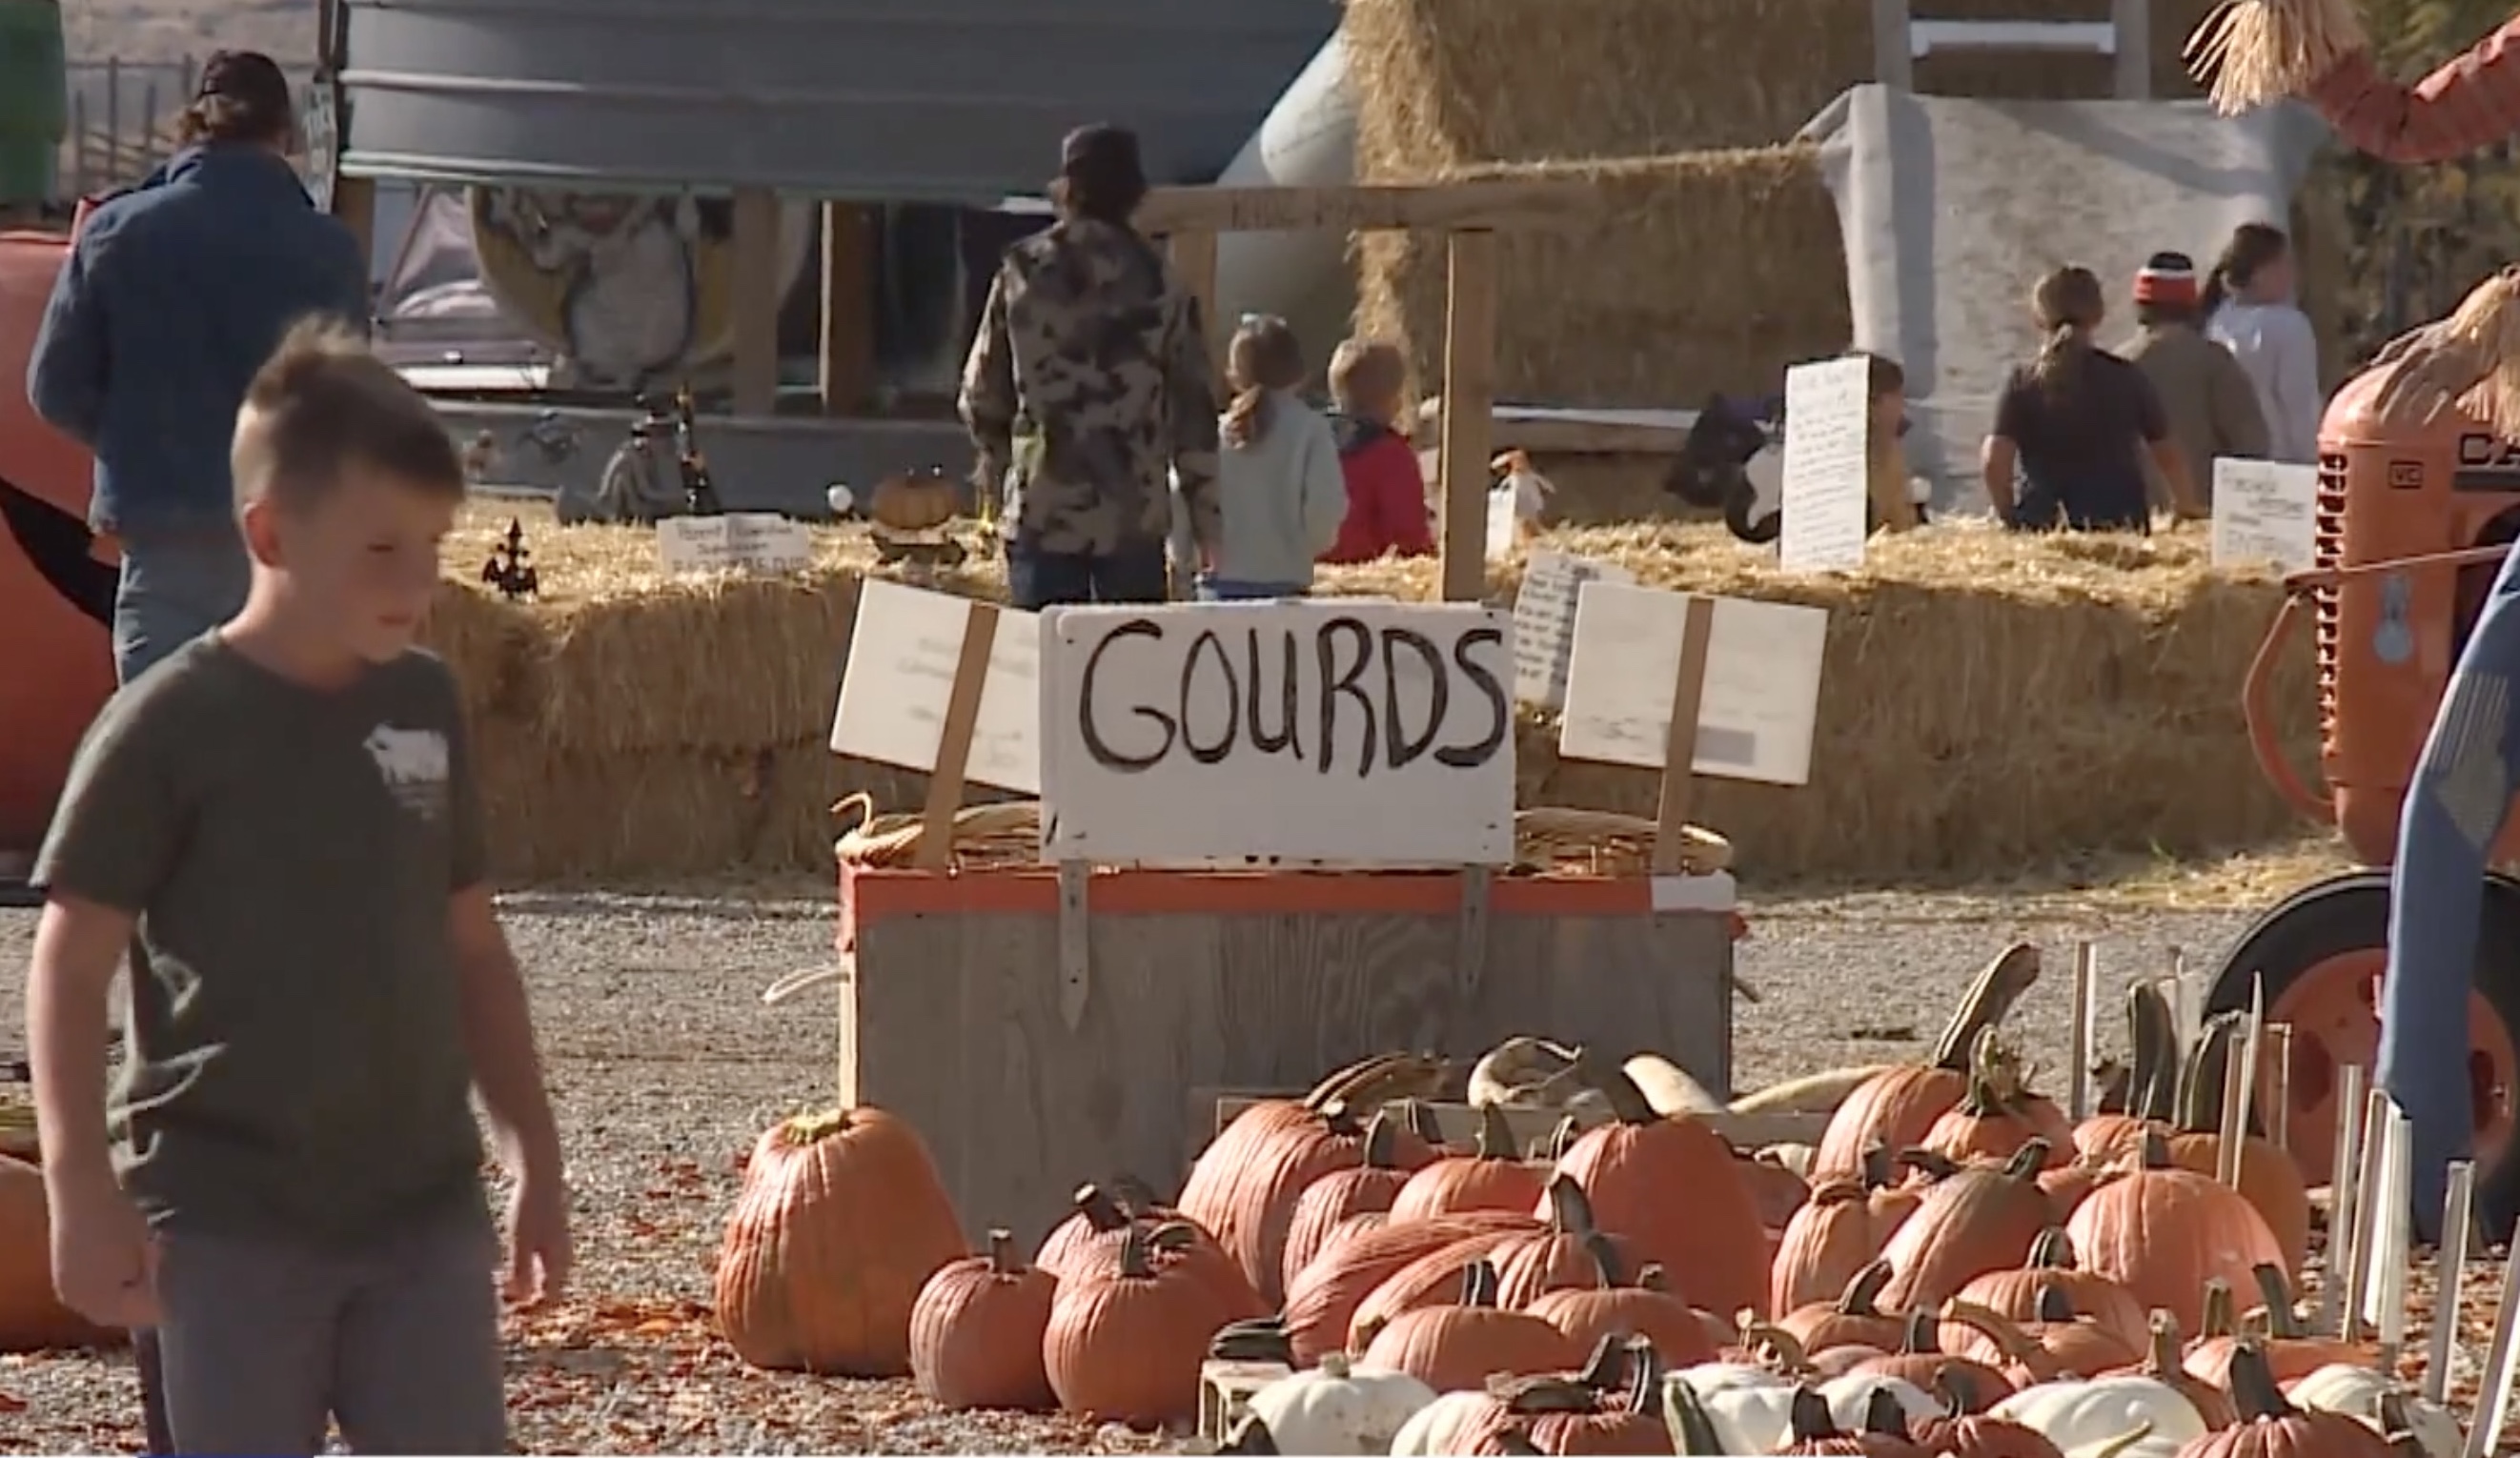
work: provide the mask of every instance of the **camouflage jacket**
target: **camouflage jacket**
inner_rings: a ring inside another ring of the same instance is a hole
[[[1211,549],[1219,536],[1217,496],[1218,404],[1196,299],[1182,289],[1154,246],[1128,230],[1088,219],[1061,222],[1010,247],[993,283],[962,380],[959,409],[974,442],[981,492],[1005,491],[1001,528],[1008,538],[1048,552],[1108,555],[1125,546],[1164,543],[1171,524],[1170,466],[1198,543]]]

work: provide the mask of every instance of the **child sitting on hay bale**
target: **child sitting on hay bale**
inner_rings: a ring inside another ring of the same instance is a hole
[[[1422,557],[1434,552],[1424,477],[1410,442],[1398,429],[1406,381],[1406,362],[1396,345],[1354,336],[1340,343],[1329,366],[1328,382],[1335,408],[1329,418],[1338,447],[1347,499],[1346,513],[1334,542],[1320,560],[1327,564],[1358,564],[1388,556]]]

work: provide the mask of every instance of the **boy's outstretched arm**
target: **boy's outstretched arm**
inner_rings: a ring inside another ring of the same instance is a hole
[[[135,928],[132,914],[58,891],[48,899],[37,928],[27,986],[27,1035],[48,1207],[53,1215],[53,1281],[63,1302],[99,1326],[146,1328],[158,1320],[147,1226],[121,1191],[112,1163],[106,1105],[109,989]]]
[[[474,1086],[490,1119],[500,1160],[517,1181],[511,1204],[508,1295],[521,1302],[544,1302],[560,1295],[571,1263],[565,1174],[557,1127],[543,1080],[527,999],[518,966],[497,919],[488,883],[477,881],[451,894],[449,931],[457,967],[462,1023]]]

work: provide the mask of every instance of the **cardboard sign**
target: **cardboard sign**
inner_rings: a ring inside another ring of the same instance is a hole
[[[1614,564],[1536,548],[1528,553],[1513,608],[1515,698],[1552,711],[1563,705],[1573,646],[1578,591],[1585,582],[1599,581],[1634,584],[1633,574]]]
[[[1487,606],[1294,599],[1280,602],[1057,608],[1045,615],[1041,703],[1046,860],[1203,866],[1224,864],[1508,865],[1514,851],[1513,643],[1508,614]]]
[[[742,571],[774,574],[801,571],[812,563],[811,535],[805,526],[774,512],[731,512],[720,515],[669,517],[657,522],[657,537],[663,569],[672,573]]]
[[[922,772],[933,771],[970,605],[966,598],[868,578],[861,587],[830,746],[832,752]],[[1041,620],[1033,614],[1001,608],[966,770],[968,780],[1020,793],[1039,794],[1041,786],[1038,697]]]
[[[2216,567],[2271,564],[2279,572],[2305,571],[2316,564],[2316,508],[2318,482],[2317,466],[2220,457],[2214,461],[2211,558]]]
[[[1868,536],[1868,472],[1869,361],[1860,358],[1823,361],[1789,368],[1786,382],[1786,429],[1782,455],[1780,565],[1790,571],[1821,571],[1861,567]]]
[[[1827,626],[1827,611],[1815,607],[1716,596],[1692,770],[1695,774],[1798,785],[1808,783]],[[1566,758],[1663,770],[1689,595],[1598,581],[1581,586],[1558,752]]]

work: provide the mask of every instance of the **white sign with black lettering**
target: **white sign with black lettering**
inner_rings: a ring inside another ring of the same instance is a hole
[[[1255,863],[1391,865],[1510,864],[1514,848],[1513,648],[1508,615],[1480,605],[1302,599],[1266,603],[1056,608],[1045,614],[1041,701],[1046,860],[1203,866]]]
[[[1634,575],[1614,564],[1536,548],[1527,555],[1513,609],[1515,698],[1552,711],[1563,705],[1572,651],[1578,592],[1583,583],[1597,581],[1634,584]]]
[[[1824,608],[1716,596],[1692,770],[1696,774],[1796,785],[1808,783],[1827,624]],[[1562,757],[1661,770],[1680,667],[1688,595],[1595,581],[1581,587],[1559,749]]]
[[[836,753],[925,773],[934,769],[972,603],[962,597],[870,578],[861,585],[830,747]],[[1041,623],[1034,614],[1001,607],[965,773],[969,781],[1026,794],[1041,793],[1038,685]]]
[[[1786,376],[1786,427],[1782,458],[1780,566],[1789,571],[1817,571],[1861,567],[1868,534],[1868,451],[1869,360],[1854,357],[1793,366]]]
[[[656,524],[661,563],[668,573],[745,571],[769,574],[798,572],[810,565],[813,548],[807,527],[774,512],[731,512],[718,515],[667,517]]]
[[[2316,564],[2316,508],[2318,484],[2317,466],[2236,458],[2217,458],[2213,464],[2211,560],[2216,567],[2272,564],[2280,573],[2307,570]]]

